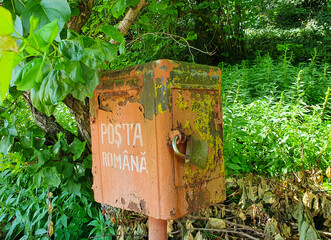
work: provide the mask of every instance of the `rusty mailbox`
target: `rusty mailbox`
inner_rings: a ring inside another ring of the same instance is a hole
[[[188,213],[225,200],[225,189],[223,151],[223,128],[221,98],[221,73],[218,68],[167,60],[156,61],[119,70],[103,72],[90,104],[92,139],[93,165],[92,169],[94,179],[93,188],[96,201],[113,206],[145,214],[153,218],[166,220],[178,218]]]

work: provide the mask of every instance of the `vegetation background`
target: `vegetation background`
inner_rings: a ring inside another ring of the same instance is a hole
[[[128,215],[117,209],[103,210],[94,201],[92,189],[88,99],[98,82],[99,69],[116,69],[163,58],[217,66],[221,68],[223,81],[224,149],[229,198],[227,204],[238,204],[231,224],[255,225],[255,215],[249,215],[250,207],[262,204],[260,216],[267,216],[278,221],[275,228],[267,219],[260,237],[276,236],[281,239],[313,239],[330,237],[331,217],[330,191],[331,187],[331,117],[330,97],[331,75],[330,67],[331,55],[331,2],[327,0],[267,0],[214,1],[134,0],[2,0],[0,10],[0,104],[0,239],[67,239],[110,238],[115,235],[126,233],[125,238],[142,238],[146,231],[146,223],[132,225],[125,220],[144,218],[136,215]],[[172,238],[197,239],[215,239],[220,236],[227,238],[234,236],[246,238],[223,227],[225,214],[215,208],[185,223],[170,223],[176,233]],[[282,210],[272,207],[285,199],[284,194],[276,198],[276,188],[263,183],[263,179],[271,177],[290,189],[293,185],[296,192],[287,205],[293,208],[287,218],[280,221],[274,214]],[[252,174],[257,174],[262,180],[257,183],[252,180]],[[254,192],[255,187],[263,186],[264,192]],[[249,188],[245,188],[240,179],[244,179]],[[289,225],[292,220],[297,226]]]

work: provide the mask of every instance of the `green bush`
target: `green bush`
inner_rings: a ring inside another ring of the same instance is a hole
[[[295,67],[288,62],[285,53],[283,61],[274,61],[269,57],[258,57],[255,65],[248,67],[246,62],[239,66],[223,68],[223,99],[225,159],[228,175],[233,173],[240,174],[250,172],[269,175],[276,175],[314,167],[325,169],[330,165],[331,153],[331,137],[330,132],[331,126],[330,115],[330,72],[327,64],[317,64],[313,62]]]
[[[6,105],[1,108],[0,120],[3,124],[0,131],[0,235],[5,239],[48,239],[53,235],[55,239],[87,239],[89,235],[97,234],[98,236],[114,232],[113,224],[98,213],[98,204],[94,201],[93,192],[91,188],[92,179],[91,168],[91,156],[85,152],[85,143],[77,139],[69,144],[62,134],[58,135],[58,139],[52,139],[46,136],[33,122],[30,110],[22,98],[7,100]],[[63,109],[58,109],[57,117],[61,119],[61,124],[74,132],[74,128],[69,114]]]

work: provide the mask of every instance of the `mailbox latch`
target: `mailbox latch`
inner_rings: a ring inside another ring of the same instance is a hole
[[[172,146],[175,153],[175,154],[181,158],[185,159],[185,162],[189,163],[198,167],[204,170],[207,166],[208,158],[208,143],[205,141],[193,135],[189,136],[186,136],[186,153],[184,154],[179,151],[177,147],[177,142],[179,139],[183,139],[183,137],[178,134],[176,135],[175,135],[172,142]]]

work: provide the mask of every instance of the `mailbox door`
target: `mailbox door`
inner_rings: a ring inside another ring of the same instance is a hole
[[[172,91],[172,99],[173,129],[179,129],[187,136],[193,135],[207,142],[208,144],[208,158],[207,167],[203,169],[188,163],[176,155],[174,155],[174,161],[175,183],[176,187],[185,197],[188,211],[194,211],[204,206],[219,202],[225,199],[225,191],[223,153],[223,128],[222,123],[221,100],[219,90],[187,89],[174,88]]]

